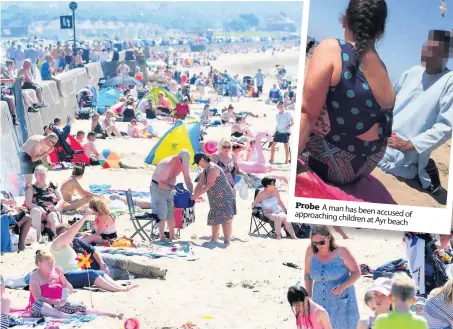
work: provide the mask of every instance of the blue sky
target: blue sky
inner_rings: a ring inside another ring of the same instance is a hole
[[[395,80],[406,70],[415,65],[420,64],[421,47],[427,39],[429,30],[436,29],[451,30],[453,26],[453,0],[447,0],[447,12],[446,17],[442,18],[439,8],[441,4],[441,0],[387,0],[388,12],[386,31],[384,37],[378,42],[377,49],[388,69],[390,77]],[[327,37],[343,38],[344,34],[339,18],[347,7],[349,0],[311,0],[308,27],[308,37],[314,37],[319,41]],[[453,62],[451,59],[448,64],[449,68],[453,70]]]

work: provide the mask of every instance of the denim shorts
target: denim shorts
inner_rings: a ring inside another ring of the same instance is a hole
[[[100,276],[104,276],[106,272],[99,270],[94,270],[90,269],[88,270],[81,270],[71,271],[67,273],[65,273],[65,276],[68,281],[74,287],[72,288],[79,289],[85,287],[92,286],[94,285],[94,281]]]

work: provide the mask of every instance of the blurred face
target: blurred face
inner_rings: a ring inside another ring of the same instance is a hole
[[[55,264],[53,259],[46,259],[39,262],[38,263],[38,269],[43,273],[48,274],[52,272],[55,268]]]
[[[329,237],[322,235],[313,235],[311,239],[311,242],[313,246],[317,247],[319,251],[327,251],[329,250],[330,242],[330,237]]]
[[[47,177],[47,172],[43,170],[39,170],[35,172],[35,178],[37,182],[45,182]]]
[[[430,37],[427,42],[427,43],[423,45],[422,49],[421,58],[422,62],[426,67],[441,68],[445,65],[445,63],[448,59],[450,50],[447,43],[442,41],[437,41],[433,39],[431,34]]]
[[[281,113],[284,111],[284,107],[283,104],[279,104],[277,107],[277,108],[280,114]]]
[[[76,137],[80,140],[83,140],[85,138],[85,134],[80,134]]]
[[[374,303],[374,298],[373,298],[366,303],[366,304],[370,309],[373,312],[377,311],[376,310],[375,301]]]
[[[276,187],[275,184],[276,183],[273,183],[265,187],[265,190],[270,192],[274,191]]]
[[[390,298],[382,293],[374,290],[373,294],[373,298],[377,314],[388,312],[390,308],[391,302]]]
[[[232,147],[233,146],[229,143],[224,143],[222,146],[222,154],[226,155],[231,151]]]
[[[48,147],[52,147],[55,146],[56,142],[57,144],[57,140],[53,138],[48,138],[44,140],[44,142]]]
[[[91,142],[95,142],[96,138],[96,135],[92,135],[88,138]]]
[[[415,305],[415,310],[417,314],[420,314],[424,312],[424,305]]]

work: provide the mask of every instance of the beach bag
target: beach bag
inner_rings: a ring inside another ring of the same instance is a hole
[[[391,278],[392,278],[395,273],[398,272],[404,272],[408,275],[411,276],[411,274],[409,268],[409,264],[407,260],[401,259],[396,259],[398,260],[391,261],[382,265],[382,266],[378,267],[373,274],[373,279],[375,280],[380,277]]]
[[[243,178],[241,178],[241,181],[242,183],[239,190],[239,194],[241,198],[241,199],[246,200],[248,197],[249,193],[248,186],[245,182]]]
[[[293,229],[297,238],[302,239],[310,238],[311,228],[309,225],[301,223],[293,223],[295,222],[291,223],[293,227]]]
[[[174,206],[176,208],[186,208],[193,207],[194,202],[191,199],[191,193],[184,187],[183,183],[179,183],[175,185]]]
[[[195,222],[195,216],[194,207],[190,207],[188,208],[183,208],[185,209],[177,208],[174,209],[174,213],[175,227],[179,229],[183,229],[192,224]]]

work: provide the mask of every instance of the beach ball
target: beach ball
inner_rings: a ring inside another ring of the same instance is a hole
[[[218,150],[218,142],[213,140],[206,142],[204,145],[204,152],[209,155],[211,155],[217,152]]]
[[[140,323],[138,319],[136,318],[130,318],[126,320],[125,319],[124,325],[124,329],[140,329]]]
[[[119,168],[120,158],[120,156],[118,152],[113,152],[115,151],[111,152],[105,160],[104,166],[102,167],[107,168]]]
[[[104,151],[103,149],[101,153],[100,151],[99,160],[106,160],[109,156],[111,152],[111,150],[109,149],[104,149]]]

